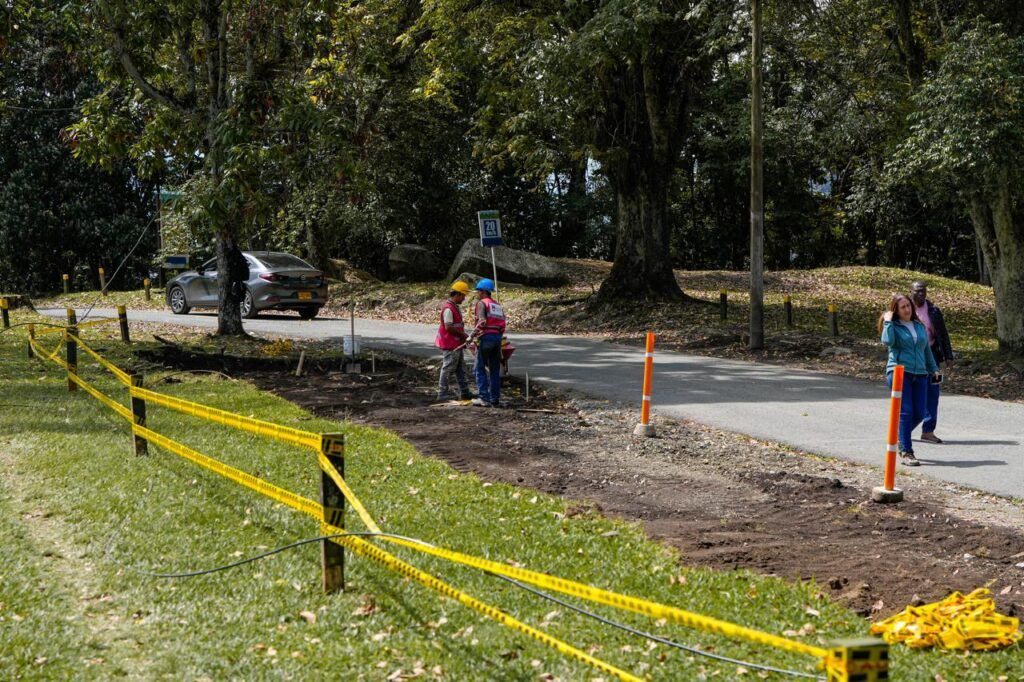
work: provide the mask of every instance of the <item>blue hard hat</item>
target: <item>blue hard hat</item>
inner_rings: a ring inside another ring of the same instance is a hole
[[[479,281],[476,286],[475,289],[479,291],[481,290],[491,292],[495,291],[495,283],[490,279],[484,278]]]

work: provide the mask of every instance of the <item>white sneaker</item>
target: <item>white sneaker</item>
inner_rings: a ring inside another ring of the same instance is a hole
[[[481,407],[491,407],[491,404],[478,397],[471,400],[471,405]]]

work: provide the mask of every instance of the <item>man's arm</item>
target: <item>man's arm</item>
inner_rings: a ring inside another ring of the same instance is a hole
[[[933,321],[934,332],[944,358],[948,362],[953,360],[954,356],[948,331],[944,321],[944,317],[941,311],[938,307],[933,305],[932,310],[929,314]]]

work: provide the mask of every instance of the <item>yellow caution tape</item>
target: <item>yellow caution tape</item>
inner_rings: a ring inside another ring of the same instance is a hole
[[[321,468],[332,479],[355,510],[367,529],[372,532],[377,533],[382,531],[358,498],[352,491],[341,475],[331,463],[329,459],[321,452],[318,455],[318,461]]]
[[[243,416],[197,403],[169,396],[139,387],[130,387],[130,395],[202,419],[259,435],[279,441],[312,449],[319,452],[321,443],[321,435]]]
[[[101,355],[92,349],[76,335],[68,333],[68,337],[74,339],[78,344],[80,348],[92,357],[103,367],[109,371],[122,383],[129,386],[131,382],[131,376],[126,372],[107,360]]]
[[[320,504],[277,486],[261,478],[252,475],[195,451],[180,443],[138,424],[132,424],[132,432],[165,449],[226,478],[251,489],[269,498],[293,508],[318,520],[323,518],[323,509]]]
[[[594,657],[581,650],[524,623],[497,608],[480,601],[433,576],[397,558],[385,551],[357,537],[344,537],[332,538],[331,541],[346,547],[360,555],[373,560],[404,576],[456,601],[510,628],[528,636],[550,647],[563,654],[586,664],[602,672],[628,682],[643,682],[641,678]],[[322,531],[326,534],[345,531],[322,523]]]
[[[392,555],[356,537],[334,537],[332,540],[425,586],[451,598],[507,626],[531,637],[559,651],[621,680],[632,682],[642,682],[641,678],[632,675],[519,621],[511,616],[398,559]],[[133,424],[132,431],[148,441],[263,495],[308,515],[320,521],[323,534],[345,533],[343,529],[323,523],[323,508],[320,504],[274,485],[264,480],[202,454],[140,425]]]
[[[593,602],[646,615],[654,619],[663,619],[694,628],[742,639],[796,653],[805,654],[823,659],[829,652],[825,649],[687,611],[679,608],[590,586],[573,581],[476,557],[429,545],[422,544],[400,538],[384,537],[384,541],[404,546],[463,565],[515,579],[541,588],[559,592]]]
[[[52,353],[48,353],[40,348],[38,344],[34,340],[30,339],[30,344],[36,356],[42,360],[52,362],[67,370],[67,365],[64,360],[57,356],[63,345],[63,340],[57,346]]]
[[[82,388],[88,393],[112,410],[130,422],[134,420],[133,415],[130,409],[118,403],[104,394],[80,377],[77,373],[69,372],[68,378]]]
[[[902,643],[911,648],[937,647],[949,649],[990,650],[1010,646],[1021,640],[1022,635],[1019,629],[1019,619],[997,613],[989,590],[981,588],[966,595],[956,591],[943,600],[918,607],[910,606],[897,614],[872,625],[870,633],[882,636],[889,644]]]
[[[76,325],[79,330],[91,327],[119,321],[119,318],[100,318],[94,320],[78,323]],[[43,335],[59,333],[66,331],[67,327],[48,327],[37,332],[37,335]]]

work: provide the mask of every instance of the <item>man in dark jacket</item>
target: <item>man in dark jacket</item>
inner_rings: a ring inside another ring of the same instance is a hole
[[[947,369],[953,365],[954,357],[948,332],[940,309],[927,299],[927,284],[921,281],[915,281],[911,287],[911,299],[916,309],[917,316],[927,329],[930,346],[936,361],[940,365],[944,364]],[[927,414],[923,423],[921,440],[928,442],[943,443],[934,433],[937,422],[937,413],[941,384],[930,382],[927,399]]]

